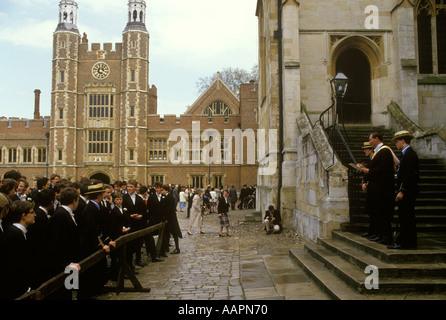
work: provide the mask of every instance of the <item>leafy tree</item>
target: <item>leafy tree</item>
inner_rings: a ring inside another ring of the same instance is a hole
[[[246,69],[235,67],[237,68],[228,67],[219,72],[221,80],[231,89],[233,93],[239,97],[240,91],[240,84],[247,83],[252,80],[257,81],[258,77],[258,68],[255,64],[250,71],[244,70]],[[215,80],[217,78],[218,72],[216,72],[210,76],[205,77],[201,77],[197,80],[196,85],[199,94],[203,93]]]

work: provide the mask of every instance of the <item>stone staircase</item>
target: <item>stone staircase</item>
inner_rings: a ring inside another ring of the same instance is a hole
[[[442,294],[446,300],[446,236],[436,238],[441,242],[433,243],[431,234],[420,234],[420,247],[416,250],[389,250],[384,246],[368,240],[354,233],[341,231],[333,231],[333,237],[329,239],[319,239],[317,244],[313,243],[305,243],[305,249],[300,250],[294,249],[290,251],[290,255],[299,266],[322,288],[333,298],[343,300],[372,299],[379,299],[390,294],[396,299],[401,298],[409,293],[421,295]],[[376,266],[378,270],[378,289],[367,289],[366,283],[370,283],[366,278],[371,274],[365,272],[367,266]]]
[[[299,266],[303,268],[310,277],[335,299],[347,300],[366,299],[378,299],[390,296],[396,299],[400,299],[409,294],[438,294],[446,300],[446,169],[441,159],[420,159],[420,193],[416,203],[418,242],[418,250],[390,250],[385,246],[362,238],[359,234],[367,231],[368,217],[364,212],[365,192],[359,191],[362,176],[355,174],[349,176],[350,191],[357,192],[350,203],[350,222],[341,225],[341,230],[333,231],[331,239],[318,239],[318,243],[306,243],[303,250],[290,250],[290,255]],[[384,143],[392,147],[395,153],[400,157],[400,152],[396,150],[390,140],[394,134],[381,128],[346,127],[350,148],[358,163],[366,159],[361,146],[368,138],[368,132],[377,131],[384,133]],[[379,289],[367,289],[366,285],[369,274],[365,272],[366,266],[377,266],[379,274]],[[396,210],[393,223],[397,222]]]
[[[417,230],[420,232],[446,232],[446,168],[441,158],[420,158],[420,181],[419,186],[420,192],[416,201],[416,206]],[[350,203],[350,222],[341,225],[341,230],[355,232],[366,232],[368,224],[368,216],[364,213],[365,197],[366,193],[360,190],[362,175],[358,175],[349,181],[351,190],[358,190],[359,194],[355,201]],[[352,152],[358,162],[364,161],[365,157],[361,148],[364,142],[367,141],[367,135],[372,130],[379,131],[384,133],[384,143],[392,148],[396,155],[400,158],[401,154],[390,141],[393,134],[383,128],[347,127],[349,142]],[[394,226],[397,222],[397,215],[395,210],[395,215],[393,221]]]

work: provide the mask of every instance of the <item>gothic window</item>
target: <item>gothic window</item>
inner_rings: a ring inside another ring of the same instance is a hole
[[[112,152],[113,135],[113,131],[105,130],[88,130],[88,154],[111,154]]]
[[[215,101],[210,105],[206,108],[205,112],[208,116],[210,121],[212,121],[212,117],[215,115],[224,115],[225,119],[229,119],[229,115],[233,114],[232,113],[231,109],[223,102],[219,101]]]
[[[11,148],[9,149],[8,150],[8,163],[16,163],[17,161],[17,149],[15,148]]]
[[[38,152],[37,161],[38,163],[42,163],[46,162],[46,148],[38,148]]]
[[[418,43],[418,54],[419,74],[446,74],[446,0],[421,0],[417,8],[417,21]]]
[[[98,94],[93,94],[88,96],[88,113],[90,118],[113,118],[113,95],[108,94],[96,95]]]
[[[192,175],[190,178],[191,184],[190,182],[191,187],[203,188],[204,183],[204,176],[202,175]]]
[[[137,18],[138,14],[136,10],[134,10],[133,13],[133,21],[136,22],[137,20]]]
[[[24,148],[23,151],[23,163],[28,163],[32,162],[32,149],[30,148]]]
[[[149,160],[163,161],[167,161],[167,140],[165,139],[151,139],[153,140],[149,140]]]
[[[152,186],[156,184],[154,183],[159,183],[163,184],[164,182],[164,176],[162,175],[154,175],[152,176],[151,177],[151,182]]]

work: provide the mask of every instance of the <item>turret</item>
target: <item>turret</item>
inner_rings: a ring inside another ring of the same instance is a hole
[[[146,17],[146,2],[143,0],[129,0],[128,5],[128,22],[124,31],[128,31],[133,30],[143,31],[148,32],[145,25]]]
[[[77,26],[78,18],[78,6],[76,2],[71,0],[61,0],[59,4],[59,23],[55,31],[71,31],[77,33],[79,33]]]

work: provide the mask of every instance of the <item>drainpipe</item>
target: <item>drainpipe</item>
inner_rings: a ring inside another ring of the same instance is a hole
[[[283,44],[282,21],[282,0],[277,0],[278,29],[275,33],[274,37],[278,42],[278,61],[279,77],[278,81],[279,85],[279,125],[278,160],[278,189],[277,208],[282,211],[280,206],[281,204],[281,191],[283,182],[282,181],[282,174],[283,152],[283,93],[283,59],[282,52]]]

